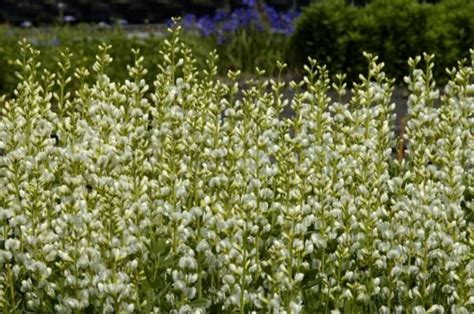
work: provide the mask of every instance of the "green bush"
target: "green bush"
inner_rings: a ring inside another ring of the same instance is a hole
[[[111,65],[107,70],[107,74],[115,81],[122,81],[128,77],[127,65],[133,61],[132,48],[139,48],[144,59],[144,64],[149,70],[145,78],[151,81],[157,76],[158,69],[155,65],[163,61],[158,53],[167,35],[142,32],[138,33],[128,33],[119,28],[105,29],[84,25],[73,27],[56,27],[49,30],[45,29],[37,29],[25,30],[8,27],[1,27],[0,32],[0,94],[10,92],[14,89],[17,83],[14,61],[17,57],[17,42],[23,38],[27,38],[40,53],[38,60],[44,68],[54,73],[57,69],[58,55],[67,48],[74,53],[74,57],[71,61],[73,68],[89,67],[95,60],[99,44],[104,43],[110,45],[114,48],[111,54],[113,61]],[[249,77],[257,66],[270,75],[277,73],[276,62],[285,58],[286,51],[288,44],[288,37],[282,34],[271,34],[267,32],[260,32],[249,29],[241,29],[224,44],[219,44],[216,36],[204,37],[190,31],[183,33],[182,39],[193,51],[198,66],[204,67],[210,54],[214,49],[221,56],[218,61],[220,75],[225,75],[228,70],[240,70]]]
[[[229,41],[222,45],[217,45],[216,50],[220,57],[220,63],[225,71],[229,70],[240,70],[248,74],[253,73],[256,67],[260,69],[264,69],[269,75],[273,75],[277,73],[277,61],[284,61],[289,39],[286,35],[277,33],[271,34],[250,28],[251,29],[240,29],[231,37]]]
[[[162,61],[156,52],[160,49],[163,39],[155,36],[144,39],[129,36],[120,29],[104,30],[88,26],[72,27],[55,27],[50,30],[42,29],[24,30],[4,27],[0,41],[0,89],[0,93],[11,92],[17,83],[14,61],[17,57],[18,39],[27,38],[40,53],[38,60],[44,68],[51,72],[56,72],[59,53],[67,48],[75,54],[71,62],[73,68],[88,67],[95,62],[95,57],[98,52],[98,47],[102,42],[113,46],[115,50],[112,54],[113,62],[107,73],[112,79],[121,81],[127,77],[127,70],[126,65],[133,61],[132,48],[139,48],[145,58],[144,63],[151,68],[146,78],[152,79],[156,74],[157,70],[152,65]]]
[[[361,52],[366,51],[379,55],[380,59],[386,62],[386,72],[398,79],[402,79],[408,67],[406,61],[410,57],[421,54],[425,51],[429,51],[425,37],[427,32],[430,6],[419,3],[413,0],[378,0],[371,3],[364,8],[360,10],[353,21],[353,27],[348,29],[348,59],[351,63],[346,65],[353,72],[360,72],[365,66],[365,61]]]
[[[441,65],[438,74],[443,82],[448,78],[443,68],[454,65],[457,60],[468,57],[469,51],[474,45],[474,0],[448,0],[435,4],[420,3],[415,0],[375,0],[362,7],[354,7],[343,1],[318,1],[305,9],[297,23],[295,33],[292,39],[293,51],[299,51],[291,56],[293,64],[302,64],[308,54],[329,65],[327,66],[333,71],[346,71],[350,80],[354,80],[365,67],[365,61],[361,52],[366,51],[377,54],[386,65],[386,72],[401,81],[407,68],[406,60],[425,51],[436,54],[436,60]]]
[[[325,64],[332,70],[341,71],[351,62],[346,59],[347,49],[347,30],[352,27],[352,21],[356,15],[356,9],[345,4],[344,0],[337,0],[335,1],[326,1],[318,2],[304,9],[303,13],[297,22],[295,33],[291,41],[291,52],[290,59],[297,60],[296,64],[300,65],[306,62],[306,57],[310,56]]]
[[[432,52],[436,54],[436,62],[440,65],[438,70],[455,66],[458,60],[469,57],[469,49],[474,47],[474,1],[470,0],[444,0],[438,5],[434,6],[430,20],[430,25],[428,35],[431,45]],[[434,72],[439,76],[443,72]]]

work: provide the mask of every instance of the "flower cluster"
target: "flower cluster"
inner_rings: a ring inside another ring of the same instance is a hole
[[[12,98],[1,97],[0,146],[0,312],[192,313],[197,312],[348,313],[470,313],[474,309],[473,212],[474,145],[472,140],[474,100],[474,50],[471,64],[464,62],[450,72],[452,77],[441,97],[432,77],[432,56],[424,55],[426,67],[420,68],[421,57],[410,60],[411,73],[406,79],[409,89],[409,119],[404,137],[408,144],[404,160],[393,159],[392,150],[396,145],[392,96],[394,81],[386,77],[377,58],[367,53],[369,71],[352,87],[350,100],[346,103],[344,74],[331,81],[327,68],[310,58],[302,81],[286,83],[280,79],[262,80],[264,72],[257,69],[256,78],[244,88],[238,84],[239,72],[229,72],[226,82],[217,77],[217,54],[210,54],[207,69],[197,69],[191,50],[180,42],[180,26],[176,26],[160,52],[164,61],[153,83],[143,80],[147,72],[139,51],[134,50],[135,62],[128,67],[129,79],[114,83],[105,73],[111,61],[110,46],[102,45],[92,69],[70,67],[72,55],[68,50],[60,55],[56,74],[42,69],[36,60],[38,52],[22,41],[18,75],[20,82]],[[288,87],[295,93],[291,100],[282,96]],[[289,108],[293,114],[289,119],[282,114]],[[327,96],[330,90],[336,91],[334,100]],[[281,74],[287,65],[277,63]]]
[[[294,29],[294,20],[299,16],[299,12],[292,9],[282,12],[277,11],[275,8],[265,3],[260,4],[256,1],[244,1],[244,6],[235,9],[229,12],[221,10],[217,10],[213,16],[205,15],[197,18],[194,14],[188,14],[184,16],[182,20],[183,28],[189,30],[198,30],[204,36],[216,35],[220,42],[224,41],[226,37],[240,30],[252,28],[258,31],[262,31],[266,30],[275,33],[279,33],[288,36],[292,34]]]

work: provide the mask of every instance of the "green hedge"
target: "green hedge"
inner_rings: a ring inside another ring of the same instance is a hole
[[[459,59],[469,58],[469,49],[474,47],[474,0],[444,0],[441,5],[434,6],[433,14],[430,20],[430,27],[428,33],[432,47],[432,52],[437,55],[437,62],[439,66],[448,67],[453,67]]]
[[[145,64],[149,70],[146,76],[146,81],[153,81],[159,71],[156,65],[162,62],[162,56],[159,52],[163,45],[166,34],[156,35],[144,32],[138,32],[129,34],[121,28],[103,29],[86,25],[80,25],[72,27],[56,27],[49,29],[35,29],[25,30],[8,27],[0,27],[0,93],[11,93],[19,82],[15,74],[14,61],[17,57],[18,41],[25,37],[37,49],[41,52],[38,59],[49,72],[56,72],[58,68],[58,57],[63,50],[67,48],[73,53],[72,64],[73,68],[88,67],[94,63],[98,48],[101,43],[109,44],[114,48],[111,56],[114,60],[107,69],[107,73],[114,81],[122,81],[128,77],[127,65],[133,63],[134,58],[131,50],[139,48]],[[209,55],[215,49],[220,56],[218,63],[221,75],[225,76],[228,70],[241,70],[245,77],[252,76],[256,67],[265,70],[267,75],[274,75],[277,71],[277,61],[285,58],[289,38],[282,34],[276,34],[248,29],[240,30],[224,44],[219,44],[216,36],[204,37],[192,32],[183,31],[182,40],[193,50],[198,66],[204,68]]]
[[[350,6],[344,1],[318,1],[305,8],[296,26],[296,30],[292,40],[292,65],[300,65],[305,62],[308,55],[326,63],[332,72],[343,71],[348,73],[349,79],[353,80],[367,66],[362,54],[363,50],[379,55],[381,61],[385,62],[387,74],[401,80],[408,67],[406,60],[423,52],[436,53],[436,63],[440,65],[437,75],[444,81],[447,77],[443,69],[456,65],[457,60],[468,57],[469,49],[474,47],[474,0],[446,0],[436,4],[420,3],[415,0],[375,0],[363,7]]]
[[[73,68],[88,67],[95,62],[95,57],[98,52],[98,46],[103,42],[111,45],[115,48],[112,54],[113,62],[106,72],[115,80],[124,80],[127,76],[127,65],[133,62],[132,48],[138,48],[145,57],[145,62],[151,71],[146,78],[150,79],[157,73],[152,65],[161,61],[158,52],[162,44],[163,39],[156,37],[150,37],[145,40],[137,38],[129,38],[122,30],[102,30],[92,27],[81,26],[73,28],[65,27],[53,28],[49,30],[23,30],[5,27],[0,38],[0,93],[8,93],[18,84],[18,80],[14,75],[16,67],[14,61],[18,56],[18,41],[24,37],[41,53],[38,59],[46,70],[55,73],[58,69],[59,53],[67,48],[75,55],[71,60]]]

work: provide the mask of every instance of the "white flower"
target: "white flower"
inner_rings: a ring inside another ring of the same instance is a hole
[[[197,267],[197,263],[195,259],[193,257],[189,256],[184,256],[179,259],[179,263],[178,264],[180,268],[185,269],[196,269]]]
[[[415,306],[412,311],[413,314],[421,314],[426,313],[425,309],[421,306]]]
[[[295,282],[301,282],[303,280],[304,276],[304,274],[302,273],[296,273],[295,276]]]
[[[9,251],[15,251],[19,250],[20,246],[20,241],[16,240],[18,239],[13,239],[12,238],[5,240],[5,249]]]

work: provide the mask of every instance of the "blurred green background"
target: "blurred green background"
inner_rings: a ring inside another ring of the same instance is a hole
[[[11,93],[17,84],[14,61],[18,55],[18,41],[26,37],[41,53],[39,60],[48,71],[56,72],[59,53],[67,47],[74,53],[73,67],[85,66],[89,67],[93,64],[98,45],[105,41],[113,46],[111,53],[114,61],[106,71],[113,80],[124,80],[127,76],[126,65],[133,61],[132,48],[139,48],[149,69],[147,79],[151,81],[158,72],[157,63],[161,62],[159,50],[166,35],[164,23],[173,15],[192,16],[194,22],[184,30],[183,39],[193,50],[199,66],[204,66],[210,51],[216,49],[220,57],[219,61],[220,73],[223,77],[229,69],[242,69],[244,78],[253,75],[256,66],[267,71],[267,75],[275,75],[277,71],[276,61],[281,60],[289,63],[288,72],[291,77],[300,76],[302,66],[310,56],[327,65],[332,76],[341,71],[347,73],[349,82],[356,80],[359,73],[366,73],[366,61],[361,54],[363,50],[379,55],[379,60],[385,62],[387,75],[397,79],[397,83],[402,84],[404,75],[408,73],[407,58],[426,52],[436,54],[436,80],[443,84],[448,78],[444,68],[454,66],[458,60],[469,57],[469,49],[474,47],[474,0],[444,0],[438,1],[392,0],[353,1],[349,0],[328,0],[300,1],[296,0],[250,1],[223,1],[201,0],[188,1],[180,0],[117,0],[105,1],[83,0],[58,2],[54,0],[31,1],[21,0],[2,0],[0,4],[0,20],[4,22],[0,28],[0,93]],[[290,21],[293,26],[290,32],[284,34],[269,27],[257,27],[259,22],[245,23],[229,31],[223,31],[227,24],[240,19],[246,14],[262,20],[264,26],[274,17],[268,15],[284,12],[301,12],[300,16]],[[208,20],[215,19],[219,12],[226,12],[227,19],[210,25]],[[66,16],[74,16],[74,21],[65,22]],[[129,25],[120,25],[120,19],[128,20]],[[212,33],[204,36],[207,27],[213,29]]]
[[[60,14],[74,16],[78,21],[87,22],[98,22],[102,21],[107,22],[117,18],[125,19],[130,23],[141,23],[145,22],[156,23],[163,22],[172,16],[182,15],[187,13],[202,14],[210,14],[217,9],[231,9],[242,5],[242,0],[73,0],[2,0],[0,3],[0,22],[8,22],[12,24],[18,24],[23,21],[27,20],[35,24],[46,24],[56,22]],[[312,0],[269,0],[265,2],[277,8],[299,7],[307,4]],[[363,1],[358,1],[358,3],[363,3]]]

